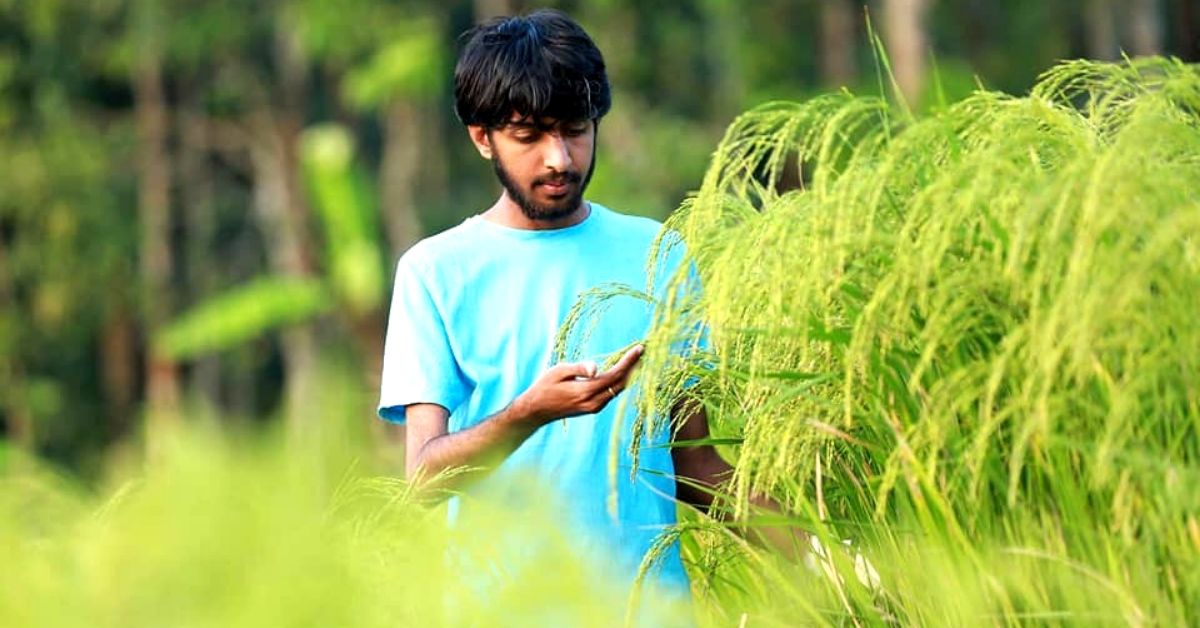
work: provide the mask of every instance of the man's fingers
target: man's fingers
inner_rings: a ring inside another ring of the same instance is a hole
[[[557,372],[556,380],[563,381],[573,379],[590,379],[595,377],[597,369],[596,363],[591,361],[574,363],[562,363],[553,367]]]
[[[624,388],[630,372],[640,358],[644,350],[643,346],[638,344],[626,351],[612,367],[601,373],[597,373],[598,368],[595,362],[561,363],[552,367],[550,381],[557,382],[576,381],[585,388],[581,389],[588,398],[604,397],[606,401],[615,398]]]
[[[644,350],[643,345],[639,344],[633,347],[624,354],[613,367],[597,376],[596,381],[600,391],[610,387],[619,392],[618,386],[623,387],[624,383],[633,367],[640,358]]]

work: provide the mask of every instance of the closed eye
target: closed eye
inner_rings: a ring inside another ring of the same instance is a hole
[[[577,126],[569,126],[564,129],[564,134],[573,137],[577,137],[585,134],[588,129],[588,125],[579,125]]]

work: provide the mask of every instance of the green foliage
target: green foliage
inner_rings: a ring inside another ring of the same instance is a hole
[[[242,433],[235,438],[192,428],[172,435],[160,461],[132,475],[115,473],[110,487],[93,496],[30,464],[0,469],[0,546],[8,567],[0,573],[0,625],[49,627],[89,625],[336,626],[548,625],[617,626],[627,610],[625,592],[605,578],[604,565],[575,548],[548,512],[537,508],[518,513],[494,504],[479,503],[480,517],[447,526],[445,507],[427,505],[411,485],[354,462],[370,452],[361,448],[329,448],[341,435],[330,433],[323,445],[287,446],[277,437]],[[685,624],[685,612],[645,592],[638,614],[644,625],[667,626]]]
[[[330,309],[336,304],[324,282],[307,278],[265,277],[254,280],[211,299],[184,313],[165,327],[155,339],[154,349],[162,355],[174,358],[182,358],[231,348],[273,329],[307,320]]]
[[[663,219],[702,175],[713,145],[719,138],[719,131],[681,117],[666,115],[648,103],[638,101],[636,95],[617,93],[613,99],[623,103],[623,107],[610,113],[600,126],[596,163],[588,191],[589,197],[621,211]]]
[[[669,220],[703,279],[704,293],[662,303],[640,370],[639,422],[651,430],[680,396],[696,396],[708,406],[718,436],[739,439],[728,507],[745,514],[754,494],[774,494],[830,547],[848,536],[866,544],[882,575],[882,591],[834,583],[819,614],[832,622],[843,613],[862,621],[965,625],[996,617],[1005,622],[1119,618],[1126,623],[1195,623],[1200,595],[1200,497],[1185,488],[1200,478],[1200,401],[1194,385],[1200,342],[1200,201],[1200,68],[1165,59],[1145,59],[1118,65],[1068,61],[1047,72],[1024,99],[983,91],[916,120],[880,99],[835,94],[800,103],[772,103],[747,112],[730,127],[697,194]],[[801,599],[815,594],[761,570],[755,585]],[[672,348],[695,340],[703,322],[713,349],[682,361]],[[853,564],[839,558],[843,582],[855,582]]]
[[[418,3],[402,2],[381,2],[377,0],[348,0],[334,4],[317,0],[302,0],[281,5],[281,20],[293,29],[304,45],[313,55],[339,65],[353,64],[385,45],[400,33],[416,24],[423,24],[424,20],[415,18],[416,13],[423,13]]]
[[[378,210],[373,198],[374,187],[368,184],[366,176],[354,162],[354,145],[350,134],[341,127],[328,125],[309,129],[305,134],[302,147],[302,159],[307,181],[324,227],[328,254],[330,283],[353,313],[362,313],[378,307],[382,300],[385,281],[383,274],[383,255],[379,245]]]
[[[302,139],[302,160],[307,183],[324,226],[328,255],[328,278],[263,277],[204,301],[169,324],[155,339],[155,350],[168,357],[182,359],[234,347],[266,332],[306,321],[342,306],[351,314],[360,315],[379,307],[382,300],[384,280],[375,205],[367,178],[354,162],[354,146],[351,136],[341,127],[329,125],[308,129]]]
[[[387,104],[391,100],[408,98],[425,99],[438,93],[447,82],[448,69],[436,22],[430,19],[411,21],[374,54],[369,61],[352,71],[347,77],[344,90],[346,100],[357,108],[368,109]]]

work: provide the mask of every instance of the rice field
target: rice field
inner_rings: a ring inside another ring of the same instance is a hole
[[[698,390],[738,466],[726,505],[741,513],[756,492],[780,498],[830,546],[851,538],[880,570],[878,589],[858,586],[846,559],[823,596],[772,576],[748,586],[712,588],[757,590],[765,606],[784,594],[813,623],[979,624],[1104,622],[1185,625],[1200,622],[1200,467],[1200,71],[1170,60],[1146,59],[1115,65],[1070,61],[1048,71],[1024,98],[983,91],[919,118],[881,99],[833,94],[802,103],[771,103],[743,115],[729,128],[700,189],[672,218],[705,289],[667,306],[643,363],[642,428],[675,396]],[[669,349],[708,333],[713,351],[685,361]],[[688,376],[703,380],[694,390],[680,385]],[[720,555],[722,540],[703,549]]]
[[[664,539],[681,538],[693,585],[692,606],[604,586],[598,565],[555,531],[553,519],[496,510],[488,525],[447,530],[441,505],[371,467],[369,451],[335,430],[308,444],[191,430],[156,464],[116,471],[102,488],[85,490],[11,453],[1,457],[0,522],[0,624],[7,626],[507,625],[512,624],[767,626],[792,625],[1196,625],[1200,618],[1200,67],[1151,57],[1113,65],[1074,60],[1048,70],[1027,97],[982,91],[919,116],[885,98],[836,93],[797,103],[769,103],[743,114],[728,129],[697,192],[672,215],[656,255],[685,254],[692,272],[653,280],[671,283],[639,369],[636,430],[653,429],[680,395],[705,403],[718,447],[737,469],[719,506],[756,525],[797,525],[813,532],[821,546],[799,564],[747,543],[723,524],[687,511]],[[474,590],[443,562],[447,548],[487,556],[505,525],[534,526],[545,534],[531,561],[499,574],[487,590]],[[607,301],[657,293],[652,285],[590,293],[561,333],[583,333]],[[751,497],[766,494],[787,506],[787,518],[752,512]]]

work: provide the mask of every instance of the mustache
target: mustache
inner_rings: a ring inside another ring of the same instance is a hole
[[[577,184],[582,181],[582,177],[579,173],[572,171],[554,175],[548,175],[536,178],[533,182],[533,186],[548,184],[559,184],[572,183]]]

